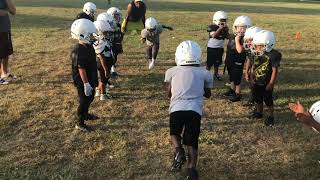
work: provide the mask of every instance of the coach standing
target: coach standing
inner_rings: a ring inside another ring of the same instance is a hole
[[[3,78],[14,78],[14,76],[8,73],[8,60],[9,56],[13,54],[13,50],[11,36],[11,24],[9,16],[9,13],[14,16],[16,13],[16,8],[12,0],[0,0],[0,53],[1,71],[1,75],[0,84],[5,84],[9,83],[2,79]]]
[[[135,30],[138,32],[145,28],[145,22],[146,6],[143,0],[134,0],[128,4],[127,10],[127,14],[121,26],[121,30],[123,34],[124,33],[131,30]]]

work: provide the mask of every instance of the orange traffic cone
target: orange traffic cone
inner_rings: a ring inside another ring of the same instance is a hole
[[[301,33],[300,32],[296,32],[295,36],[295,40],[301,40]]]

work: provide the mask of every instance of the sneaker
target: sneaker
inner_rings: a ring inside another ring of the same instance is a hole
[[[7,81],[16,80],[17,78],[18,77],[12,74],[8,73],[7,74],[3,74],[1,75],[1,79],[3,79]]]
[[[100,96],[100,100],[103,101],[108,99],[108,98],[107,94],[101,94]]]
[[[112,83],[108,82],[106,85],[106,92],[107,90],[107,89],[111,89],[115,87]]]
[[[172,164],[171,171],[176,172],[176,171],[180,171],[182,166],[186,161],[186,158],[184,149],[182,147],[178,150],[177,150],[174,156],[173,162]]]
[[[190,180],[198,180],[198,173],[196,169],[194,168],[188,168],[187,171],[187,178],[185,179]]]
[[[154,68],[155,62],[155,60],[153,58],[150,62],[149,60],[149,70]]]
[[[99,119],[99,117],[92,114],[89,114],[87,115],[85,120],[95,120]]]
[[[0,85],[5,85],[9,84],[9,82],[3,79],[0,79]]]
[[[228,97],[233,97],[235,95],[235,91],[229,88],[228,91],[223,94],[223,96]]]
[[[222,77],[218,74],[215,74],[214,77],[214,79],[219,80],[217,81],[222,81]]]
[[[79,130],[83,132],[87,132],[91,131],[91,128],[84,124],[77,124],[76,126],[75,124],[75,129]]]
[[[263,118],[263,117],[262,113],[257,112],[253,112],[253,113],[249,115],[249,119],[259,119]]]
[[[231,83],[227,83],[229,82],[225,83],[225,86],[230,87],[231,87]]]
[[[111,74],[111,78],[115,78],[121,75],[118,74],[120,73],[114,72],[112,72]]]
[[[95,92],[95,97],[99,97],[100,95],[100,91],[98,87],[96,87]]]
[[[229,101],[230,100],[232,102],[236,102],[240,101],[242,97],[241,94],[234,94],[234,96],[230,97]]]
[[[264,122],[266,126],[271,127],[274,125],[274,117],[272,117],[268,116],[270,117],[266,118]]]

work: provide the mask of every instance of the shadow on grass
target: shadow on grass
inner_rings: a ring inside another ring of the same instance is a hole
[[[246,5],[237,4],[233,5],[227,4],[201,3],[171,2],[161,1],[153,1],[147,3],[148,10],[155,11],[185,11],[206,12],[210,12],[219,10],[223,9],[228,12],[237,12],[254,13],[277,14],[292,14],[315,15],[319,15],[320,11],[317,9],[296,8],[276,7],[270,6],[266,6],[260,7],[253,4],[252,5],[244,4]],[[53,2],[36,0],[31,3],[26,1],[19,0],[15,3],[19,6],[36,7],[58,7],[67,8],[69,7],[82,8],[83,2],[79,0],[67,2],[62,0],[52,1]],[[95,2],[99,8],[103,9],[107,9],[108,7],[107,3],[104,3],[104,1],[98,1],[100,2]],[[127,6],[127,2],[123,2],[115,3],[115,5],[125,10]]]

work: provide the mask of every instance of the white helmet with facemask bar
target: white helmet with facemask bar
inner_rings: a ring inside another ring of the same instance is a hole
[[[274,47],[276,42],[275,39],[274,33],[270,31],[265,30],[261,30],[263,31],[258,32],[254,35],[252,43],[253,47],[253,52],[255,56],[261,56],[266,52],[270,52]],[[260,49],[256,46],[261,46],[259,45],[263,46],[262,49]]]
[[[320,123],[320,101],[318,101],[312,105],[309,111],[313,118],[316,122]]]
[[[99,20],[103,21],[108,22],[111,27],[111,28],[116,29],[117,27],[116,22],[112,15],[108,13],[104,12],[105,13],[101,13],[97,16],[97,20]]]
[[[243,46],[245,50],[249,50],[252,45],[253,38],[255,34],[261,31],[262,29],[258,27],[253,26],[247,29],[243,38],[244,41]]]
[[[91,2],[88,2],[84,4],[83,8],[83,12],[84,12],[88,15],[93,17],[96,11],[96,6],[95,4]]]
[[[94,24],[97,30],[97,34],[99,37],[99,39],[105,39],[111,42],[112,42],[114,34],[114,29],[110,26],[108,22],[100,20],[98,20],[94,22]]]
[[[158,23],[156,19],[152,17],[148,17],[150,18],[146,19],[145,24],[146,29],[149,30],[155,30],[157,25],[158,25]]]
[[[219,24],[223,23],[225,24],[228,18],[227,15],[227,13],[223,11],[218,11],[214,13],[213,18],[213,23],[217,25],[221,25]]]
[[[84,43],[89,44],[93,44],[96,40],[94,37],[94,33],[96,33],[96,29],[92,21],[91,21],[87,19],[77,19],[79,20],[75,20],[71,26],[71,35],[73,39],[76,39]]]
[[[116,22],[116,23],[120,23],[121,21],[122,15],[121,11],[117,8],[116,7],[112,7],[108,9],[107,12],[108,14],[112,15],[114,19]]]
[[[184,41],[178,45],[178,46],[175,53],[175,61],[178,66],[187,65],[200,65],[201,63],[202,52],[201,48],[197,43],[193,41],[187,40],[188,41]]]
[[[233,24],[233,32],[236,36],[239,33],[240,33],[240,36],[244,36],[245,31],[242,32],[237,32],[237,27],[244,27],[245,29],[245,30],[250,27],[252,26],[252,24],[251,19],[247,16],[240,16],[236,18]]]

